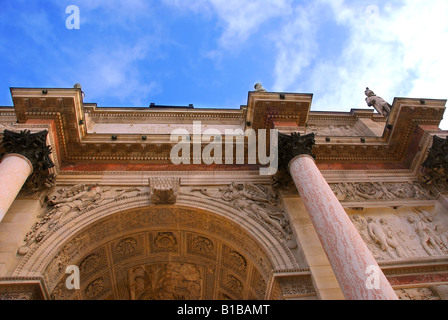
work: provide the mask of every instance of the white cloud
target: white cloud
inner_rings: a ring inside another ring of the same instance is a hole
[[[213,14],[217,15],[222,30],[222,34],[218,41],[221,48],[228,49],[234,49],[243,43],[252,35],[258,31],[262,24],[273,18],[291,14],[291,6],[292,0],[262,0],[252,1],[230,0],[197,0],[193,1],[175,0],[164,0],[164,3],[181,10],[185,10],[203,14],[209,17]]]
[[[314,108],[321,110],[346,110],[367,107],[364,100],[364,89],[368,86],[378,94],[391,102],[395,96],[403,96],[419,98],[448,98],[448,92],[444,73],[448,70],[448,60],[446,56],[448,44],[448,21],[445,16],[448,11],[448,2],[444,0],[426,1],[389,2],[383,6],[378,6],[379,14],[372,19],[366,12],[367,5],[355,5],[351,2],[340,0],[320,0],[320,8],[331,8],[335,22],[347,30],[346,46],[330,59],[320,54],[316,47],[316,30],[320,27],[313,16],[320,10],[308,10],[309,16],[302,18],[290,28],[283,28],[282,41],[277,44],[279,51],[277,60],[275,88],[280,91],[288,87],[300,92],[305,88],[314,93]],[[448,121],[444,121],[442,127],[448,130]],[[309,73],[304,74],[304,68],[313,62],[311,67],[305,70]],[[311,28],[307,21],[312,23]]]
[[[80,67],[81,83],[86,92],[86,97],[88,101],[97,101],[106,98],[112,98],[120,104],[125,103],[135,106],[146,104],[149,95],[159,92],[161,90],[160,85],[153,81],[144,81],[144,77],[139,67],[138,63],[146,58],[151,47],[149,38],[142,38],[135,44],[116,44],[113,50],[109,50],[107,46],[94,48]],[[88,88],[93,90],[89,93]]]
[[[211,0],[212,5],[222,21],[224,25],[224,30],[220,40],[220,45],[225,48],[231,48],[236,47],[247,40],[252,34],[258,31],[260,26],[269,19],[291,13],[290,1],[278,0],[247,1],[235,0]]]
[[[316,56],[318,49],[318,45],[316,41],[317,23],[316,19],[318,11],[317,6],[312,2],[305,6],[298,6],[293,9],[293,14],[278,32],[278,36],[274,40],[277,51],[277,55],[275,63],[275,81],[273,91],[287,91],[296,80],[301,75],[304,68],[308,67]]]

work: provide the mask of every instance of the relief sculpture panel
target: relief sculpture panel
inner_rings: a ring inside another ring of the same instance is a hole
[[[348,209],[347,210],[352,221],[363,239],[377,260],[382,260],[413,259],[420,257],[444,257],[448,256],[448,217],[442,213],[438,212],[433,208],[408,207],[406,208],[400,208],[396,210],[383,208],[371,209],[364,209],[362,213]]]
[[[165,264],[148,265],[131,268],[128,272],[129,286],[130,296],[131,300],[200,300],[203,295],[204,270],[197,266],[185,263],[163,263]]]
[[[122,198],[128,197],[132,195],[136,195],[141,189],[135,188],[115,189],[96,186],[89,186],[81,184],[68,188],[60,188],[49,195],[45,197],[46,208],[43,214],[26,235],[21,246],[18,251],[18,255],[24,255],[28,253],[31,247],[45,239],[49,234],[63,224],[79,216],[92,209],[109,204]]]
[[[294,238],[289,220],[287,219],[281,206],[279,197],[270,189],[265,186],[248,183],[238,184],[234,182],[229,185],[224,187],[215,188],[197,187],[191,189],[191,192],[198,192],[203,196],[210,198],[224,201],[224,203],[229,204],[234,208],[246,214],[250,218],[255,219],[268,226],[277,236],[285,241],[290,249],[294,249],[298,246]]]
[[[342,183],[330,183],[329,185],[339,200],[343,202],[346,201],[358,201],[381,200],[400,200],[404,199],[427,200],[435,199],[435,196],[424,186],[418,182],[405,182],[397,183],[375,182],[363,182],[359,183],[346,182]]]

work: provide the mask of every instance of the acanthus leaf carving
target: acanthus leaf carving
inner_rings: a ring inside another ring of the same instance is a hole
[[[278,147],[279,153],[279,160],[278,165],[280,170],[287,170],[289,164],[292,159],[297,156],[302,155],[309,155],[314,157],[312,151],[315,144],[315,133],[311,133],[306,135],[300,135],[300,133],[293,133],[290,135],[279,133],[279,143]]]
[[[3,145],[7,152],[8,153],[14,153],[19,154],[27,158],[32,163],[34,171],[44,171],[54,167],[54,164],[50,157],[52,152],[51,147],[46,145],[46,139],[48,134],[47,130],[36,133],[31,133],[30,130],[24,130],[20,132],[16,132],[8,130],[5,130],[3,136]]]

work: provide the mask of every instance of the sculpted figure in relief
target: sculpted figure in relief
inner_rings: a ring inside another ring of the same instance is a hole
[[[368,230],[369,234],[374,241],[379,245],[382,250],[389,253],[392,258],[396,258],[390,250],[390,248],[394,249],[399,258],[403,258],[407,257],[405,253],[398,242],[393,236],[391,232],[383,229],[383,226],[378,225],[371,217],[367,218],[368,226]],[[379,219],[380,223],[385,227],[386,223],[383,219]]]
[[[435,251],[438,255],[442,255],[443,253],[440,248],[429,226],[421,220],[416,221],[413,216],[408,217],[408,222],[414,225],[414,229],[420,240],[420,243],[429,256],[433,256]]]
[[[113,201],[126,193],[140,190],[138,189],[122,189],[113,191],[109,188],[104,189],[98,186],[93,186],[77,185],[69,189],[60,189],[57,193],[50,196],[47,203],[55,208],[51,212],[52,214],[51,223],[56,223],[64,219],[68,215],[73,212],[80,212],[88,207],[93,205],[97,206],[106,204]]]
[[[55,192],[46,198],[47,203],[50,209],[42,218],[40,221],[36,222],[30,231],[26,235],[24,241],[24,245],[19,248],[18,253],[22,255],[26,254],[29,250],[29,246],[35,242],[40,242],[54,227],[70,217],[74,213],[80,213],[91,206],[98,206],[107,204],[127,193],[135,191],[139,191],[139,189],[126,189],[112,190],[109,188],[104,189],[97,186],[87,186],[80,184],[67,189],[63,188]]]
[[[232,203],[234,207],[249,214],[253,214],[257,216],[272,225],[281,232],[283,233],[283,214],[278,211],[267,210],[259,203],[267,203],[275,206],[274,199],[274,195],[267,194],[255,185],[250,183],[246,183],[243,185],[239,185],[235,183],[231,183],[227,188],[220,188],[220,193],[217,195],[209,193],[206,189],[199,189],[199,191],[205,195],[212,197],[218,197],[224,200]]]
[[[172,263],[160,264],[136,267],[128,271],[129,287],[130,296],[131,300],[198,300],[202,297],[203,277],[201,271],[197,266],[188,264]]]
[[[214,193],[207,190],[207,188],[193,188],[192,191],[199,191],[203,194],[209,197],[221,199],[232,204],[235,208],[250,215],[253,215],[261,219],[276,229],[288,239],[290,248],[293,249],[296,245],[291,237],[292,232],[289,226],[289,222],[284,216],[283,212],[277,208],[278,204],[278,199],[275,195],[251,183],[238,184],[233,182],[228,186],[224,188],[219,188],[219,191]]]
[[[442,243],[446,250],[448,250],[448,230],[445,226],[441,224],[437,224],[435,227],[436,234],[437,233],[440,237],[440,242]]]

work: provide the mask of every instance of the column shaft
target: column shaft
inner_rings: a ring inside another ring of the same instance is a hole
[[[294,158],[289,165],[289,171],[292,177],[311,219],[345,297],[350,300],[397,300],[396,294],[368,248],[364,242],[342,206],[315,164],[314,159],[307,155],[301,155]],[[366,282],[377,279],[373,286]]]
[[[18,154],[7,154],[0,163],[0,223],[6,214],[24,184],[33,171],[33,167],[30,161],[23,156]]]

